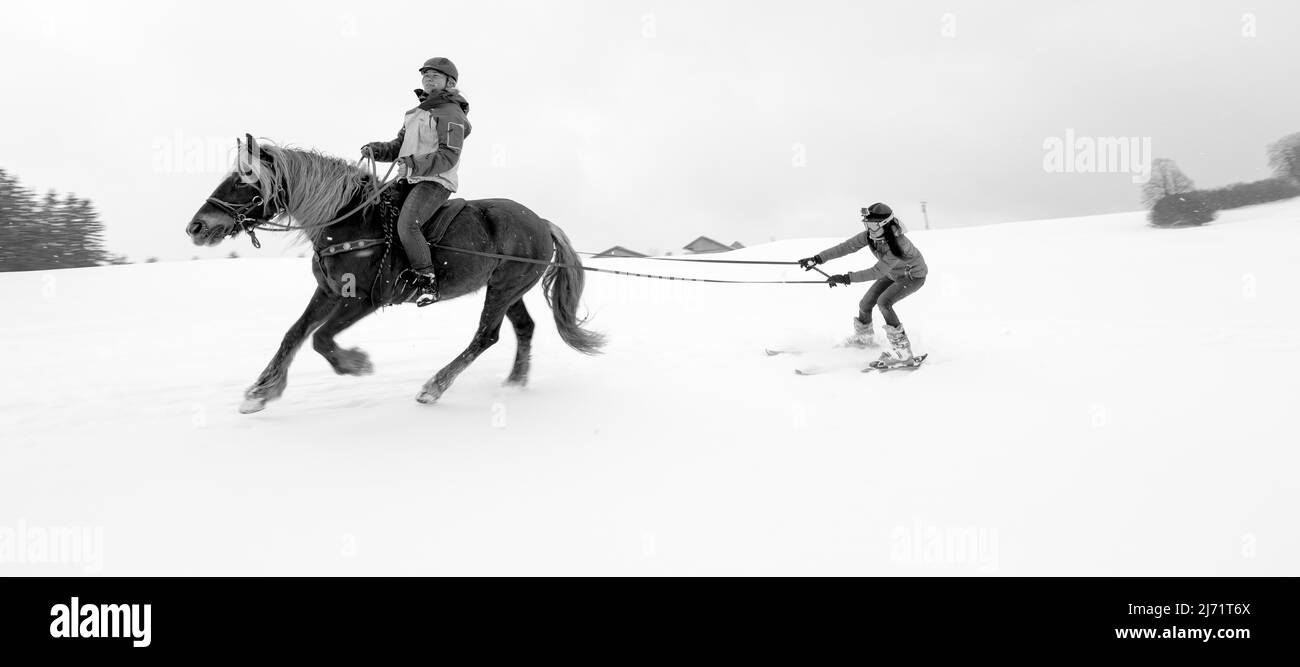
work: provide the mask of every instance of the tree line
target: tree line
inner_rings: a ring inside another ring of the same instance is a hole
[[[1268,146],[1267,157],[1274,177],[1249,183],[1238,183],[1216,189],[1198,190],[1191,179],[1171,159],[1159,158],[1152,161],[1151,179],[1142,187],[1142,203],[1150,209],[1149,220],[1152,225],[1159,227],[1199,226],[1215,219],[1217,211],[1260,204],[1300,196],[1300,133],[1293,133]]]
[[[85,267],[127,262],[125,258],[108,252],[104,243],[104,226],[92,201],[69,193],[61,195],[52,189],[41,196],[22,186],[16,178],[0,168],[0,271],[21,271]]]

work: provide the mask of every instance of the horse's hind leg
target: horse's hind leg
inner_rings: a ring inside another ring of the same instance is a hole
[[[338,299],[319,286],[301,316],[286,333],[279,348],[271,361],[255,382],[245,393],[245,400],[239,411],[246,414],[260,411],[265,408],[266,403],[279,398],[287,385],[287,373],[294,356],[307,336],[334,310]]]
[[[358,348],[342,349],[337,345],[335,338],[339,333],[375,311],[378,307],[366,299],[351,298],[342,300],[313,336],[313,348],[330,363],[337,374],[344,375],[367,375],[373,372],[373,366],[365,352]]]
[[[513,327],[517,338],[517,352],[512,371],[507,380],[507,384],[522,386],[526,385],[530,368],[531,346],[535,325],[526,308],[524,301],[521,297],[505,312]]]
[[[489,287],[480,320],[479,326],[469,346],[425,384],[417,397],[417,401],[424,404],[431,404],[437,401],[456,379],[480,354],[498,341],[501,326],[509,306],[521,296],[515,291],[505,291],[497,287]]]

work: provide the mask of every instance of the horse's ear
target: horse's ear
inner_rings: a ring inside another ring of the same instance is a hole
[[[250,167],[254,167],[260,164],[260,147],[252,136],[253,135],[245,133],[245,148],[247,163]]]
[[[261,167],[260,156],[260,148],[255,140],[251,135],[246,133],[244,140],[241,142],[237,140],[237,143],[241,144],[238,153],[238,168],[241,173],[255,172]]]

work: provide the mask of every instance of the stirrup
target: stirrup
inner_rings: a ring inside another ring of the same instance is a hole
[[[418,307],[425,307],[437,302],[441,299],[439,293],[436,283],[432,281],[427,281],[423,284],[417,286],[417,297],[415,302]]]
[[[435,276],[420,273],[408,268],[399,273],[399,279],[413,286],[417,290],[418,296],[415,303],[419,307],[424,307],[437,302],[440,298]]]

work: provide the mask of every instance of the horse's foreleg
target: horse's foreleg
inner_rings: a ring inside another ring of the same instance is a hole
[[[498,289],[489,287],[479,326],[470,344],[466,349],[425,384],[417,397],[417,401],[424,404],[431,404],[437,401],[456,379],[480,354],[498,341],[500,330],[507,308],[517,295],[504,293]]]
[[[522,298],[509,307],[506,313],[515,331],[517,340],[517,352],[512,371],[507,380],[507,384],[522,386],[527,384],[530,366],[531,346],[535,325],[527,310]]]
[[[245,393],[245,401],[239,411],[246,414],[260,411],[265,408],[266,403],[280,397],[286,387],[288,370],[294,356],[308,335],[325,320],[327,316],[337,305],[338,299],[323,289],[318,287],[303,313],[286,333],[279,348],[268,365],[256,381]]]
[[[373,366],[365,352],[358,348],[342,349],[336,344],[335,337],[341,332],[376,310],[377,306],[371,303],[370,299],[343,299],[330,314],[313,336],[313,348],[330,363],[337,374],[344,375],[367,375],[373,372]]]

